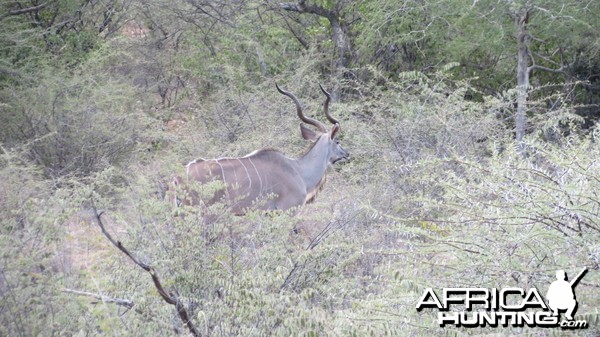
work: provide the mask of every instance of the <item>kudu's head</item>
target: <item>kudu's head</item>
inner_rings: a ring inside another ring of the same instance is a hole
[[[317,128],[319,132],[316,132],[302,124],[300,126],[302,137],[307,140],[315,142],[314,146],[325,148],[328,154],[328,162],[332,164],[340,160],[349,158],[349,153],[343,149],[337,137],[340,130],[339,121],[331,116],[328,109],[331,99],[331,95],[320,85],[321,91],[325,94],[326,98],[323,106],[324,108],[324,112],[328,120],[333,124],[329,131],[324,124],[314,119],[305,116],[302,111],[301,105],[295,95],[282,89],[276,84],[277,90],[282,94],[291,98],[296,105],[298,117],[305,123],[313,126]]]

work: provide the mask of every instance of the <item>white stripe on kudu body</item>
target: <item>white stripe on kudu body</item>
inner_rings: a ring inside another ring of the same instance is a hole
[[[331,96],[321,87],[322,92],[327,96],[323,106],[325,115],[333,125],[329,130],[320,121],[304,116],[298,99],[292,94],[281,89],[276,85],[278,91],[292,99],[296,106],[298,117],[305,123],[316,127],[318,131],[314,131],[302,124],[300,125],[302,137],[313,142],[309,150],[299,158],[295,159],[286,156],[278,150],[268,149],[257,150],[243,157],[235,158],[222,158],[210,160],[201,159],[190,162],[186,168],[186,181],[198,181],[203,184],[218,180],[224,183],[224,187],[207,200],[201,200],[197,193],[185,188],[186,182],[176,176],[173,181],[175,186],[182,186],[179,190],[173,189],[170,193],[175,205],[180,204],[196,205],[202,203],[209,205],[218,201],[228,202],[235,214],[243,214],[250,208],[269,210],[283,210],[302,205],[313,200],[319,189],[323,186],[328,165],[349,157],[348,153],[340,146],[337,136],[340,129],[339,122],[329,114],[328,107]],[[176,195],[185,192],[180,196]]]
[[[220,159],[215,159],[215,163],[220,166],[222,180],[223,180],[225,184],[227,184],[227,180],[226,177],[225,172],[222,165],[219,162]]]
[[[252,179],[245,165],[241,159],[240,158],[236,158],[242,166],[243,167],[247,177],[249,187],[247,188],[252,189]]]
[[[259,180],[259,194],[261,194],[262,196],[263,190],[263,183],[262,179],[261,174],[255,164],[253,163],[252,158],[251,156],[247,157],[246,157],[251,164],[254,168],[256,172],[256,174]]]

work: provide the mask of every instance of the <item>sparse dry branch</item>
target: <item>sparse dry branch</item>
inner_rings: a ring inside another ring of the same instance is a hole
[[[83,291],[75,290],[66,288],[61,291],[66,293],[70,293],[72,294],[94,298],[104,303],[113,303],[117,305],[127,307],[125,308],[129,309],[133,308],[134,302],[126,299],[114,298],[94,293]]]
[[[307,252],[312,250],[332,235],[339,230],[343,228],[351,222],[355,220],[362,212],[360,211],[354,211],[348,218],[344,219],[339,219],[334,221],[330,221],[311,241],[308,245],[305,250]],[[302,263],[298,260],[296,260],[292,268],[289,272],[279,289],[280,293],[284,289],[288,287],[293,281],[298,272],[300,272],[306,268],[307,261],[302,262]]]
[[[166,291],[163,286],[160,277],[154,268],[148,264],[142,261],[131,253],[128,249],[124,247],[120,241],[115,240],[112,236],[106,229],[101,217],[104,212],[98,212],[93,199],[91,201],[96,221],[102,232],[110,242],[126,255],[136,264],[150,274],[156,289],[164,300],[166,302],[175,306],[178,314],[181,320],[193,336],[200,336],[200,333],[191,320],[188,311],[175,293]]]

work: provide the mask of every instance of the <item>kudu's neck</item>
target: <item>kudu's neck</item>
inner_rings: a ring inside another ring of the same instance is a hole
[[[329,157],[329,151],[327,142],[321,138],[314,145],[311,149],[300,158],[296,160],[299,166],[302,177],[309,191],[310,190],[314,189],[321,180],[325,174],[327,169]]]

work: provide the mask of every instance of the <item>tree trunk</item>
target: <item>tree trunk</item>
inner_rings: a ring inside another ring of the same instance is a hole
[[[349,65],[351,50],[350,46],[346,38],[345,30],[342,26],[338,17],[335,15],[329,18],[328,17],[331,27],[332,31],[331,33],[332,37],[331,37],[337,49],[338,53],[338,59],[336,63],[336,69],[341,69],[345,68]]]
[[[335,10],[330,10],[320,6],[307,4],[306,0],[295,3],[286,3],[280,4],[281,8],[287,11],[291,11],[299,13],[308,13],[317,15],[325,18],[329,21],[331,28],[331,38],[336,48],[337,54],[337,58],[334,71],[335,77],[339,79],[343,75],[344,71],[350,63],[352,52],[351,44],[349,42],[346,34],[347,28],[341,20],[339,13]],[[333,89],[334,101],[338,95],[337,89]]]
[[[517,89],[518,93],[517,102],[517,108],[515,116],[515,131],[517,144],[519,151],[523,151],[523,140],[526,129],[526,118],[529,83],[528,54],[529,56],[529,34],[527,26],[530,12],[527,8],[523,12],[515,15],[515,23],[517,30],[517,46],[518,50],[517,55]]]

